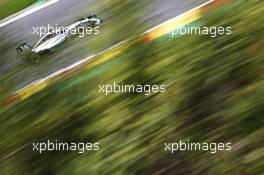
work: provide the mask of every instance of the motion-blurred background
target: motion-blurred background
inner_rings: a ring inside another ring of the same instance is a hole
[[[140,36],[143,32],[171,18],[190,10],[207,1],[199,0],[148,0],[144,1],[100,0],[60,0],[54,4],[0,28],[0,97],[1,101],[0,116],[0,175],[19,175],[32,174],[107,175],[232,175],[264,175],[264,115],[264,53],[263,48],[264,40],[264,3],[260,0],[218,0],[222,5],[205,13],[195,24],[205,26],[232,26],[232,35],[224,35],[213,38],[205,35],[189,35],[172,38],[165,36],[146,43]],[[33,35],[33,26],[44,26],[48,24],[57,24],[66,25],[81,17],[94,13],[104,19],[100,35],[76,38],[67,43],[64,48],[47,56],[36,65],[23,61],[17,56],[15,49],[21,42],[27,42],[33,45],[39,38]],[[113,54],[113,58],[105,60],[105,56],[99,56],[78,71],[58,79],[45,88],[26,98],[11,104],[6,104],[5,100],[13,93],[28,84],[87,57],[110,47],[124,40],[129,40],[122,52]],[[74,152],[49,152],[42,154],[32,151],[32,142],[44,141],[48,139],[73,142],[100,142],[102,148],[97,152],[89,152],[80,155]],[[164,141],[176,142],[187,138],[195,142],[232,142],[232,151],[213,154],[206,152],[178,152],[172,155],[164,151]],[[166,92],[145,96],[141,94],[116,93],[106,96],[98,92],[98,84],[110,84],[114,82],[123,82],[127,84],[166,84]],[[33,3],[46,3],[43,1],[34,2],[27,0],[12,1],[8,0],[0,0],[0,18],[3,19]]]

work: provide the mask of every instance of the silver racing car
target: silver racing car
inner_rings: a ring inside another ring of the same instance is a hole
[[[99,25],[103,22],[103,20],[96,17],[96,15],[91,15],[89,16],[78,20],[72,24],[71,24],[66,27],[54,31],[50,31],[46,34],[32,47],[26,43],[23,43],[19,45],[16,49],[18,55],[22,57],[23,59],[27,59],[29,61],[39,61],[38,57],[42,54],[50,52],[51,50],[65,41],[72,33],[71,31],[81,26],[86,26],[95,27]]]

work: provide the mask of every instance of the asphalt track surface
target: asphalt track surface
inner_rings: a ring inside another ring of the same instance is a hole
[[[15,50],[16,47],[21,43],[26,42],[33,46],[40,38],[38,35],[33,35],[33,27],[40,26],[47,26],[48,24],[52,26],[59,25],[66,25],[71,23],[80,17],[89,15],[91,12],[90,7],[94,7],[101,1],[95,0],[61,0],[56,3],[20,19],[0,28],[0,78],[3,77],[13,83],[13,92],[25,86],[30,83],[48,75],[58,70],[76,62],[93,54],[95,54],[127,38],[119,38],[116,40],[114,35],[119,35],[112,30],[113,35],[109,36],[108,41],[100,43],[94,48],[91,43],[95,41],[97,36],[87,36],[83,38],[77,37],[70,41],[57,51],[43,58],[39,64],[30,64],[20,59]],[[141,23],[149,28],[153,27],[167,20],[193,8],[207,1],[208,0],[149,0],[144,1],[148,7],[141,12],[139,19]],[[96,9],[95,13],[101,17],[106,21],[110,18],[109,14],[102,9]],[[117,17],[120,14],[110,14]],[[108,32],[103,30],[100,35],[104,32]],[[128,30],[124,28],[124,32]],[[133,30],[133,28],[128,29]]]

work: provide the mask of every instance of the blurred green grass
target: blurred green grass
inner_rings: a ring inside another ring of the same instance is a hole
[[[21,10],[22,10],[35,2],[37,1],[35,0],[1,0],[0,3],[0,19],[4,19],[4,18],[9,16]]]
[[[263,2],[241,0],[207,14],[199,21],[206,26],[232,26],[233,35],[213,37],[205,36],[184,36],[174,39],[168,39],[157,40],[146,45],[136,38],[130,41],[130,46],[124,53],[104,64],[89,70],[82,70],[77,76],[64,78],[26,100],[8,108],[2,108],[0,122],[1,141],[0,147],[1,153],[0,170],[6,174],[10,174],[14,171],[18,174],[46,174],[100,174],[153,174],[161,170],[166,174],[197,174],[206,175],[263,174],[263,157],[259,155],[263,146],[263,119],[264,93],[263,89],[264,81],[264,53],[262,48],[263,44],[263,24],[261,19],[263,8]],[[87,153],[81,156],[71,153],[52,152],[42,155],[31,151],[30,143],[47,139],[55,139],[65,141],[99,141],[102,147],[99,152]],[[229,141],[233,142],[233,151],[227,154],[222,152],[214,155],[202,152],[180,152],[172,156],[163,151],[163,145],[166,140],[176,141],[186,138],[199,142],[208,142]],[[112,94],[108,96],[99,93],[98,84],[110,84],[115,81],[130,84],[166,84],[166,93],[147,96],[140,94]],[[14,154],[10,154],[15,150],[19,150]]]

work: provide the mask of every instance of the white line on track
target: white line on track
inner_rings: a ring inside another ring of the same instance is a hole
[[[188,13],[189,13],[198,9],[209,4],[213,2],[215,0],[210,0],[202,4],[187,11],[183,13],[168,20],[152,28],[141,34],[141,36],[154,30],[160,27],[161,26],[166,24],[185,15]]]
[[[88,57],[70,65],[70,66],[60,69],[57,71],[51,74],[44,78],[39,78],[41,79],[36,80],[22,88],[15,92],[14,94],[16,94],[28,88],[29,87],[34,85],[35,84],[41,83],[47,80],[55,77],[61,74],[77,67],[91,59],[92,59],[97,56],[103,54],[109,50],[110,50],[121,45],[127,41],[128,40],[123,40],[125,41],[122,41],[96,54],[88,56]]]
[[[23,10],[22,11],[8,17],[0,21],[0,28],[1,28],[17,20],[22,18],[35,12],[42,9],[55,3],[59,1],[60,0],[50,0],[52,1],[48,1],[48,2],[43,4],[43,5],[38,6],[27,9]]]

